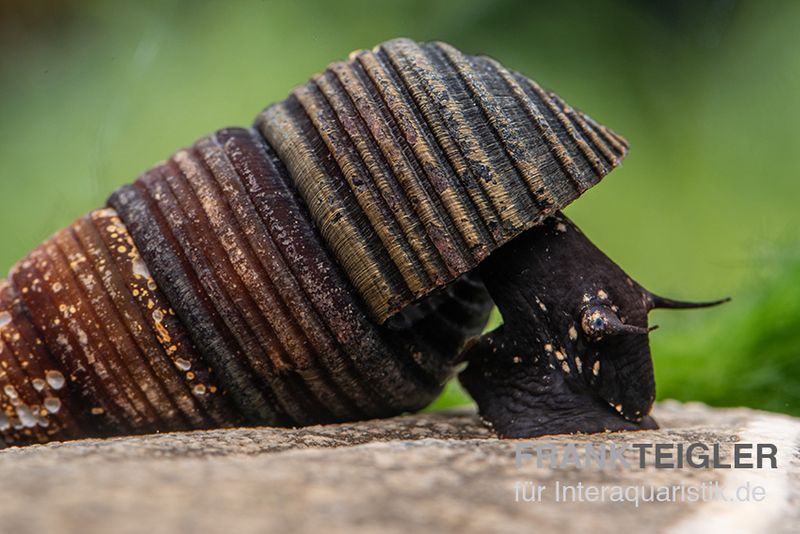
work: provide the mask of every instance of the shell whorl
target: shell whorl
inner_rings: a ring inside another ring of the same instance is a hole
[[[573,200],[618,164],[628,148],[623,140],[529,80],[487,58],[465,56],[446,44],[418,44],[401,38],[352,55],[348,62],[337,63],[259,115],[253,129],[222,129],[180,151],[113,194],[108,203],[50,238],[13,268],[7,281],[0,281],[0,431],[6,444],[243,424],[300,425],[386,416],[419,409],[432,400],[450,374],[464,341],[481,330],[491,305],[483,284],[469,272],[492,251]]]
[[[96,210],[46,241],[15,267],[0,289],[0,409],[0,431],[8,444],[20,444],[58,439],[214,427],[238,424],[300,425],[386,416],[423,407],[438,393],[466,336],[479,332],[491,304],[482,285],[464,277],[430,300],[429,306],[406,323],[382,327],[371,320],[359,297],[325,247],[281,162],[256,130],[226,129],[198,141],[111,195],[108,208]]]
[[[379,323],[407,305],[473,268],[493,250],[571,202],[621,162],[627,150],[626,141],[523,76],[509,71],[490,58],[466,56],[444,43],[419,44],[404,38],[383,43],[371,51],[355,51],[348,62],[336,63],[293,92],[287,100],[267,108],[255,123],[286,165],[307,205],[321,234]]]

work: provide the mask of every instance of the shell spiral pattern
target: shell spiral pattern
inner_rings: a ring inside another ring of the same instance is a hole
[[[0,284],[0,434],[6,444],[15,445],[77,438],[251,424],[292,426],[388,416],[422,408],[438,394],[467,338],[480,332],[492,305],[483,285],[470,271],[496,248],[570,202],[617,165],[626,152],[626,142],[531,81],[484,57],[465,56],[446,44],[418,44],[401,38],[352,55],[348,62],[337,63],[258,116],[254,127],[222,129],[179,152],[111,195],[107,207],[96,210],[54,235],[17,264]]]

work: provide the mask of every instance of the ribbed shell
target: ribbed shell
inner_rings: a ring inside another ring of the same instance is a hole
[[[389,328],[372,323],[356,292],[326,249],[283,166],[260,135],[255,130],[229,129],[220,131],[179,152],[112,196],[108,208],[94,211],[46,241],[13,269],[9,281],[0,283],[0,433],[7,444],[21,444],[59,439],[250,424],[295,425],[381,417],[422,408],[438,394],[466,337],[480,332],[491,304],[482,285],[464,277],[405,317],[399,315]]]
[[[264,110],[255,123],[286,165],[323,238],[379,322],[473,268],[496,248],[568,204],[620,163],[628,148],[624,140],[527,78],[507,70],[491,58],[466,56],[445,43],[419,44],[404,38],[383,43],[371,51],[354,52],[348,62],[333,63],[326,71],[292,92],[289,98]]]
[[[464,56],[447,45],[395,40],[336,64],[257,117],[255,129],[223,129],[178,152],[111,196],[107,208],[96,210],[50,238],[13,268],[7,281],[0,280],[0,435],[7,444],[20,444],[81,437],[252,424],[297,425],[379,417],[420,409],[438,395],[466,339],[484,326],[491,304],[483,284],[470,271],[489,253],[577,197],[617,164],[627,149],[624,141],[527,79],[486,58]]]

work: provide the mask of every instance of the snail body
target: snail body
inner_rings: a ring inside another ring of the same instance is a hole
[[[550,226],[560,210],[617,166],[628,150],[626,141],[531,81],[488,58],[467,56],[444,43],[422,44],[400,38],[350,55],[259,114],[252,128],[224,128],[179,151],[112,195],[107,204],[54,235],[16,265],[0,286],[0,435],[10,445],[99,436],[244,425],[294,426],[390,416],[423,408],[437,395],[459,361],[470,361],[465,381],[484,415],[495,413],[505,384],[485,383],[495,394],[481,394],[480,369],[488,370],[480,342],[460,355],[466,341],[481,332],[494,299],[499,305],[507,288],[483,284],[493,273],[485,260],[525,236],[540,236],[539,252],[547,252]],[[534,427],[515,428],[502,434],[537,433]],[[578,431],[584,423],[578,421],[556,429]],[[603,428],[613,428],[616,413]],[[589,249],[572,246],[578,255]],[[650,409],[644,402],[638,417]]]

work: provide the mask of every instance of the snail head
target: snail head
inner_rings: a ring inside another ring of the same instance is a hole
[[[657,308],[695,308],[715,305],[725,301],[697,303],[682,302],[656,296],[637,283],[587,239],[569,219],[559,213],[497,250],[481,267],[482,278],[504,319],[504,324],[468,346],[463,355],[468,365],[459,378],[478,404],[481,414],[500,435],[508,437],[530,437],[544,434],[644,429],[657,427],[649,415],[655,396],[655,385],[649,341],[648,311]]]

